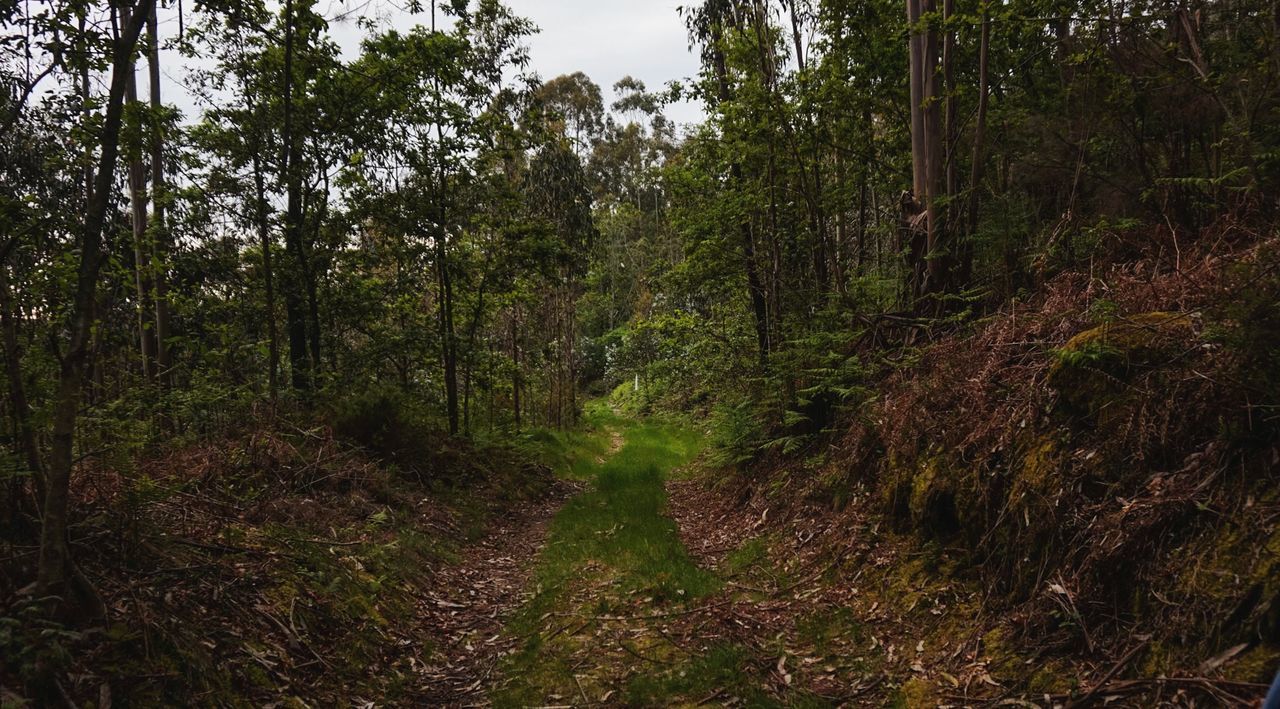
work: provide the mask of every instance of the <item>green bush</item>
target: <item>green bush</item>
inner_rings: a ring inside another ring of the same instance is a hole
[[[716,405],[712,412],[711,423],[711,460],[714,464],[731,467],[742,466],[754,460],[768,438],[764,416],[760,412],[760,407],[748,398],[735,402],[722,402]]]

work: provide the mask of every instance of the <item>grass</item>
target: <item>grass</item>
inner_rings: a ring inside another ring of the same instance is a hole
[[[682,543],[676,523],[667,514],[666,480],[683,474],[703,447],[702,436],[689,425],[670,420],[637,422],[620,417],[601,402],[588,407],[584,433],[537,432],[527,437],[562,476],[589,482],[589,487],[563,507],[551,524],[547,545],[535,565],[533,596],[506,629],[524,644],[500,666],[503,680],[491,697],[496,707],[517,707],[590,703],[632,706],[696,705],[730,698],[748,707],[817,707],[831,704],[798,688],[783,698],[773,697],[770,676],[778,657],[790,654],[778,639],[763,662],[759,650],[723,640],[703,651],[692,649],[664,632],[665,621],[649,622],[675,616],[724,588],[724,579],[696,564]],[[774,575],[765,540],[753,540],[735,554],[729,569]],[[824,627],[822,617],[811,618],[805,629],[815,644],[828,646],[835,631],[858,630],[849,613],[836,614],[837,630]],[[626,443],[610,455],[619,435]]]
[[[579,428],[571,430],[560,430],[545,428],[537,428],[524,433],[516,444],[551,468],[561,477],[577,480],[587,480],[593,477],[601,464],[609,455],[612,442],[610,432],[623,426],[626,422],[618,416],[602,400],[587,403]]]
[[[547,697],[576,687],[570,657],[582,643],[569,632],[544,640],[543,625],[550,615],[577,615],[585,620],[638,602],[657,607],[678,606],[718,590],[721,581],[693,561],[682,544],[676,524],[666,514],[665,476],[691,461],[701,449],[701,436],[677,424],[660,422],[633,423],[616,415],[602,402],[588,406],[585,433],[538,432],[527,437],[564,477],[591,480],[591,487],[565,505],[551,524],[548,542],[535,570],[535,595],[512,622],[509,631],[529,640],[505,667],[509,685],[494,698],[500,706],[518,706],[540,703]],[[606,458],[616,435],[622,435],[626,441],[616,453]]]

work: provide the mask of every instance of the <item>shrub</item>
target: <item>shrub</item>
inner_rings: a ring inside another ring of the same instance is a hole
[[[365,448],[402,471],[411,473],[424,482],[432,478],[441,478],[444,473],[438,464],[441,453],[443,435],[433,419],[418,407],[408,395],[396,389],[385,387],[375,387],[365,391],[333,400],[329,405],[328,419],[337,435]]]

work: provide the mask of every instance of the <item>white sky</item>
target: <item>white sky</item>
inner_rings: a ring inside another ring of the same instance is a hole
[[[690,0],[503,0],[517,14],[533,21],[542,31],[530,38],[531,69],[546,80],[562,74],[583,71],[602,87],[606,103],[613,103],[612,84],[630,74],[644,81],[650,90],[662,89],[670,80],[684,81],[696,75],[699,61],[688,49],[685,26],[676,6]],[[392,0],[322,0],[317,10],[331,18],[347,11],[405,30],[417,24],[430,25],[430,14],[411,15],[399,9],[403,3]],[[353,19],[331,24],[330,33],[349,56],[354,56],[364,32]],[[667,107],[667,117],[679,123],[691,123],[703,119],[701,106],[687,102]],[[190,120],[195,116],[191,99],[172,89],[166,91],[166,102],[177,103]],[[162,37],[170,37],[177,31],[176,2],[167,11],[162,10]],[[171,82],[181,83],[183,71],[166,70]],[[165,57],[163,66],[172,67],[182,59],[175,55]]]
[[[531,41],[532,67],[546,78],[581,70],[601,85],[607,98],[613,83],[629,74],[643,80],[651,90],[661,88],[669,81],[691,78],[698,72],[698,59],[689,50],[684,22],[676,10],[678,4],[691,4],[689,0],[520,0],[507,0],[507,4],[517,13],[534,21],[543,31]],[[669,107],[668,117],[680,123],[697,121],[702,118],[701,108],[691,103]]]

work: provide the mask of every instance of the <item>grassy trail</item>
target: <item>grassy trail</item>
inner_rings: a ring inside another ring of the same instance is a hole
[[[507,631],[526,640],[520,650],[501,668],[506,678],[493,698],[498,706],[523,706],[562,703],[622,702],[619,686],[633,684],[628,668],[640,663],[666,664],[669,648],[658,647],[661,636],[626,627],[627,621],[608,619],[650,615],[679,609],[719,589],[719,579],[696,565],[682,545],[676,525],[666,514],[666,476],[691,461],[701,448],[701,436],[675,424],[629,422],[599,404],[588,408],[589,435],[578,434],[559,438],[561,474],[590,482],[589,489],[567,503],[551,524],[549,541],[536,566],[533,598],[518,614]],[[609,452],[609,441],[621,438],[621,449]]]
[[[748,639],[721,633],[731,583],[697,564],[682,543],[679,529],[669,514],[666,481],[692,461],[702,447],[701,437],[689,428],[670,423],[629,421],[616,416],[601,404],[588,409],[589,434],[556,434],[551,447],[560,452],[560,473],[589,483],[587,490],[567,503],[551,523],[548,542],[536,562],[531,598],[506,628],[508,636],[520,639],[518,649],[495,668],[498,679],[491,697],[497,707],[558,706],[820,706],[802,692],[789,692],[784,702],[766,688],[776,660],[760,663],[760,645],[772,642],[754,629]],[[608,441],[625,442],[611,455]]]

